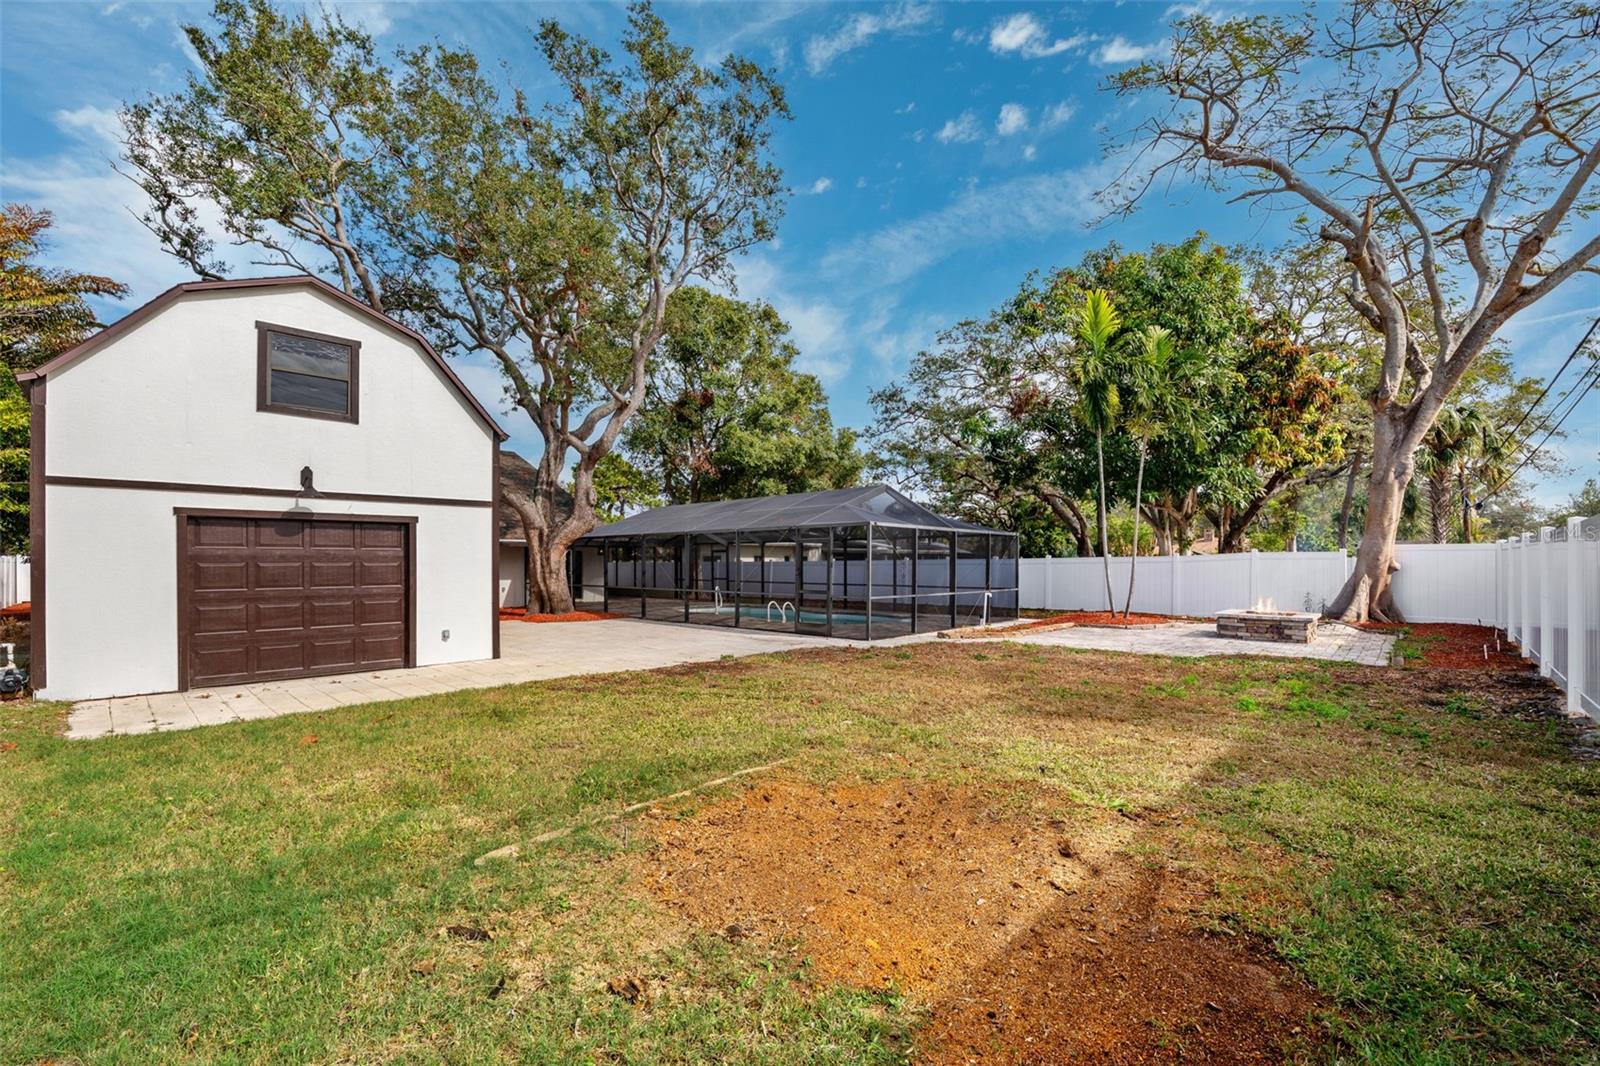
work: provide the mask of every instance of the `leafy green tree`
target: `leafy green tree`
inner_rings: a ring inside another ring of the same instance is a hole
[[[47,268],[37,262],[53,220],[50,213],[12,202],[0,210],[0,351],[5,367],[0,373],[0,552],[17,555],[29,550],[30,411],[15,374],[33,369],[70,348],[102,326],[86,299],[91,296],[119,298],[127,293],[127,286],[106,277]]]
[[[1335,617],[1400,620],[1391,593],[1395,542],[1419,446],[1467,373],[1509,322],[1588,270],[1600,257],[1600,234],[1585,222],[1599,205],[1600,118],[1592,87],[1600,76],[1599,16],[1591,5],[1545,0],[1500,4],[1352,0],[1337,14],[1314,7],[1297,16],[1192,13],[1177,20],[1168,49],[1112,77],[1115,91],[1165,103],[1135,134],[1153,167],[1105,192],[1116,210],[1130,210],[1167,173],[1189,175],[1218,188],[1239,189],[1238,199],[1265,200],[1308,211],[1307,227],[1349,267],[1337,290],[1380,341],[1371,371],[1371,450],[1364,531],[1349,580],[1329,608]]]
[[[542,22],[535,41],[567,101],[535,113],[518,90],[502,93],[468,53],[439,45],[400,53],[398,73],[377,64],[371,40],[332,14],[285,14],[266,0],[219,0],[214,33],[188,26],[202,68],[181,92],[125,107],[126,166],[151,196],[150,224],[167,249],[207,277],[224,272],[201,209],[208,200],[221,205],[220,236],[299,269],[330,268],[350,293],[421,326],[443,351],[487,351],[503,372],[508,402],[528,414],[545,444],[532,487],[507,497],[528,534],[530,611],[569,610],[564,554],[597,523],[594,472],[643,402],[671,295],[693,279],[725,279],[732,256],[770,237],[782,204],[782,175],[769,159],[773,124],[788,114],[781,88],[754,64],[735,55],[702,67],[645,3],[631,8],[621,62],[551,21]],[[570,468],[573,488],[569,507],[557,489]],[[330,263],[307,262],[302,253],[323,253]]]
[[[1121,404],[1121,398],[1112,353],[1122,322],[1110,295],[1104,290],[1095,289],[1087,292],[1075,314],[1074,333],[1075,346],[1070,356],[1069,372],[1076,390],[1075,417],[1094,435],[1098,470],[1098,525],[1107,597],[1107,611],[1114,610],[1107,545],[1107,495],[1103,439],[1115,428]]]
[[[770,305],[745,303],[692,286],[680,290],[669,303],[662,349],[654,359],[648,397],[623,436],[628,454],[662,487],[669,503],[688,503],[849,487],[858,482],[865,462],[850,429],[833,427],[824,390],[816,377],[793,369],[798,351],[788,337],[789,328]]]
[[[142,220],[166,249],[202,278],[223,277],[227,268],[217,249],[218,240],[263,254],[262,265],[290,267],[307,273],[332,273],[344,290],[382,312],[387,309],[369,235],[360,228],[359,186],[372,167],[374,151],[362,134],[364,122],[390,105],[390,82],[368,36],[327,7],[317,15],[283,11],[267,0],[217,0],[213,10],[215,34],[191,23],[182,30],[200,65],[180,91],[125,104],[122,110],[124,170],[149,196]],[[205,220],[215,211],[214,229]]]
[[[596,464],[594,479],[597,515],[606,522],[616,521],[637,510],[659,506],[663,502],[652,479],[618,452],[611,452]]]

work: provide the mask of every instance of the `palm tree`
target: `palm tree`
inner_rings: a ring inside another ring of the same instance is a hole
[[[1189,376],[1188,360],[1181,354],[1170,331],[1153,323],[1133,335],[1127,347],[1125,414],[1124,424],[1137,445],[1138,464],[1133,505],[1133,541],[1128,589],[1123,612],[1125,617],[1129,616],[1135,588],[1137,555],[1139,548],[1139,525],[1145,467],[1152,439],[1189,428],[1182,385]]]
[[[1482,452],[1493,429],[1483,412],[1475,406],[1455,406],[1443,409],[1424,439],[1416,457],[1416,469],[1425,476],[1430,514],[1430,532],[1432,543],[1445,543],[1452,509],[1450,485],[1452,478],[1459,477],[1464,487],[1466,464]],[[1470,539],[1470,520],[1464,535]]]
[[[1120,406],[1120,397],[1113,364],[1113,342],[1121,326],[1121,320],[1108,291],[1097,289],[1085,293],[1082,307],[1077,310],[1074,323],[1075,355],[1071,370],[1078,397],[1073,411],[1079,422],[1095,433],[1099,484],[1098,526],[1100,551],[1103,560],[1108,612],[1114,609],[1108,554],[1107,497],[1104,456],[1104,437],[1114,427]]]
[[[1486,420],[1470,465],[1465,457],[1458,468],[1458,482],[1462,500],[1462,526],[1464,543],[1473,543],[1471,520],[1474,507],[1470,497],[1469,480],[1492,491],[1510,477],[1515,455],[1514,442]]]

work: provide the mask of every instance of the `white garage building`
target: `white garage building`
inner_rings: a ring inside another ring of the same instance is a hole
[[[42,698],[82,699],[498,657],[498,462],[504,433],[423,337],[313,277],[195,282],[176,287],[22,379],[32,415],[32,681]]]

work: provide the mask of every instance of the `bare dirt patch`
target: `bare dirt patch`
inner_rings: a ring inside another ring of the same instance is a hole
[[[1316,1036],[1306,1019],[1318,1004],[1303,984],[1278,961],[1244,937],[1206,935],[1193,922],[1207,892],[1158,865],[1137,862],[1124,850],[1140,827],[1114,815],[1085,829],[1043,816],[1050,797],[1012,787],[989,790],[903,780],[818,786],[780,778],[703,809],[688,820],[657,822],[658,846],[646,857],[641,874],[650,891],[694,924],[736,940],[755,937],[808,958],[819,978],[870,988],[894,987],[931,1012],[920,1042],[931,1062],[1141,1062],[1204,1058],[1236,1062],[1279,1061],[1284,1046]]]

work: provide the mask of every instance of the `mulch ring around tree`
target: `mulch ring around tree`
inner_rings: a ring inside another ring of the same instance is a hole
[[[1404,643],[1399,649],[1403,654],[1407,645],[1421,653],[1407,659],[1407,665],[1427,668],[1525,672],[1535,668],[1530,660],[1522,658],[1516,644],[1509,642],[1492,627],[1467,624],[1445,623],[1415,623],[1401,624],[1368,622],[1358,624],[1360,629],[1400,633]]]
[[[547,614],[528,614],[519,609],[511,609],[501,608],[499,615],[500,620],[533,623],[549,623],[586,622],[616,619],[624,616],[615,613],[578,610],[563,613]]]
[[[1279,1062],[1328,1039],[1315,1015],[1323,1006],[1301,979],[1253,938],[1213,934],[1201,928],[1201,908],[1210,891],[1174,865],[1134,858],[1128,847],[1140,827],[1120,817],[1098,829],[1076,828],[1025,811],[1032,801],[1013,784],[985,789],[906,780],[818,785],[779,777],[682,819],[663,817],[654,821],[655,847],[643,858],[638,877],[651,894],[698,927],[807,960],[819,981],[898,991],[928,1015],[917,1037],[922,1061],[941,1063],[1132,1063],[1188,1061]]]

